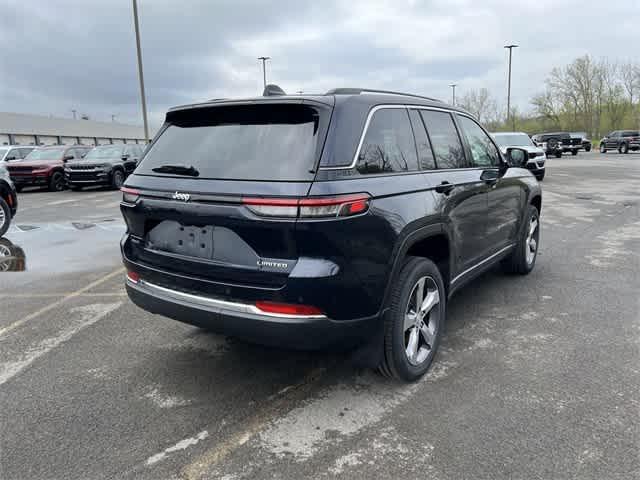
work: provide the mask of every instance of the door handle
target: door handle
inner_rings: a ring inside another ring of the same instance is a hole
[[[455,188],[455,185],[447,181],[443,181],[443,182],[435,187],[435,191],[439,193],[441,193],[447,195]]]

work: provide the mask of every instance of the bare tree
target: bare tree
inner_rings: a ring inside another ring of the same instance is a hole
[[[471,90],[464,94],[457,104],[464,108],[477,117],[479,121],[493,120],[492,116],[497,116],[497,103],[491,96],[487,88],[482,88],[478,90]]]
[[[640,92],[640,63],[634,62],[628,62],[620,65],[620,77],[622,81],[622,84],[629,98],[629,105],[633,108],[635,96],[636,92]]]

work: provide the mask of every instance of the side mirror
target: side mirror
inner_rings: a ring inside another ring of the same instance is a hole
[[[515,147],[507,148],[506,156],[507,158],[507,163],[509,167],[520,168],[524,168],[528,160],[528,152],[524,149]]]
[[[122,160],[128,160],[130,156],[128,153],[126,153],[122,155]]]
[[[63,157],[63,161],[66,162],[66,161],[74,159],[74,156],[72,155],[66,155]]]
[[[14,155],[12,155],[5,158],[6,161],[16,160],[18,158]]]

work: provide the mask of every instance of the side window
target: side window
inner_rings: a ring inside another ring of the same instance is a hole
[[[435,155],[436,162],[439,169],[463,168],[467,166],[465,159],[464,151],[453,120],[450,114],[445,112],[429,110],[421,110],[421,114],[428,132]]]
[[[14,149],[10,150],[6,157],[7,158],[12,158],[12,157],[17,160],[23,158],[23,155],[22,155],[20,150],[18,149]]]
[[[490,167],[499,165],[499,153],[497,149],[490,138],[475,121],[465,116],[457,115],[471,151],[473,166],[478,167]]]
[[[30,153],[32,149],[30,148],[21,148],[23,149],[19,149],[21,153],[21,157],[24,158]]]
[[[359,153],[356,166],[359,173],[366,174],[412,171],[417,170],[417,160],[415,144],[407,111],[403,109],[382,109],[375,112],[371,120]]]
[[[421,169],[428,170],[435,169],[436,167],[432,149],[421,117],[418,111],[411,109],[409,112],[411,122],[415,138],[418,154],[418,161]]]

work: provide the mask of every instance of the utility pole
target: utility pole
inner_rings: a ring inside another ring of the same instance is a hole
[[[149,143],[149,136],[147,115],[146,102],[143,73],[142,60],[139,26],[137,4],[137,0],[132,0],[133,4],[134,25],[135,31],[137,51],[138,70],[140,87],[142,110],[143,115],[145,139],[146,143]]]
[[[511,89],[511,82],[512,60],[512,52],[513,48],[518,48],[518,45],[512,44],[503,46],[505,49],[509,49],[508,75],[508,83],[507,106],[507,125],[511,117],[510,103]],[[515,117],[513,120],[513,128],[515,131]]]
[[[263,87],[266,87],[266,62],[268,59],[269,61],[271,57],[266,56],[262,56],[257,58],[262,61],[263,77]]]
[[[452,105],[455,106],[456,104],[456,100],[455,91],[457,84],[452,84],[448,85],[452,88]]]
[[[71,111],[73,115],[73,119],[75,120],[76,118],[77,110],[73,109]]]

